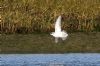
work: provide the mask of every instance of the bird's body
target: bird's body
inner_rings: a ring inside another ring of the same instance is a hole
[[[68,35],[67,32],[66,32],[63,30],[61,30],[61,17],[60,15],[56,21],[55,26],[55,32],[52,32],[51,35],[55,37],[55,42],[57,43],[58,42],[58,38],[62,38],[60,39],[65,40],[66,39]]]

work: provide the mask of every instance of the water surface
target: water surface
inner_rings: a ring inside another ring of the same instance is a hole
[[[0,66],[100,66],[100,54],[98,53],[82,53],[84,54],[80,53],[69,53],[67,54],[0,54]]]

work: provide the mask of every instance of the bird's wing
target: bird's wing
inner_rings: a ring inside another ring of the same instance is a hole
[[[55,26],[55,32],[60,32],[61,30],[61,16],[59,16],[56,21]]]

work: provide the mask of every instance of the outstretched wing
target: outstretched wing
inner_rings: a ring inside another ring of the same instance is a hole
[[[60,32],[61,30],[61,16],[59,16],[56,21],[55,26],[55,32]]]

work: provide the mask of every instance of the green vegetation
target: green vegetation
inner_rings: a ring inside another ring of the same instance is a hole
[[[79,52],[84,52],[82,53],[91,52],[100,52],[100,32],[96,33],[95,32],[93,33],[69,33],[69,35],[67,39],[67,40],[64,41],[60,40],[59,43],[56,44],[54,41],[54,38],[48,34],[23,34],[25,35],[21,34],[16,34],[6,35],[4,34],[0,35],[0,53],[64,53]]]
[[[100,0],[0,0],[0,20],[1,18],[0,25],[0,33],[25,33],[42,32],[49,32],[54,30],[54,25],[53,25],[56,19],[59,15],[62,15],[63,19],[62,18],[63,23],[62,25],[63,29],[67,30],[68,31],[83,31],[87,32],[96,31],[100,31]]]

